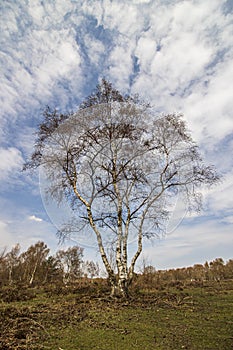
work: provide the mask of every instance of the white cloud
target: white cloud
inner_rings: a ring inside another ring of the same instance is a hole
[[[5,249],[7,248],[11,248],[12,246],[16,244],[14,235],[13,234],[9,232],[9,224],[6,222],[2,220],[0,220],[0,252]]]
[[[71,82],[70,86],[76,91],[77,97],[82,86],[81,81],[81,58],[76,40],[75,33],[72,29],[56,24],[55,18],[57,14],[61,22],[64,17],[63,9],[69,11],[68,0],[66,6],[62,1],[57,3],[57,7],[53,9],[52,5],[48,5],[49,10],[54,11],[50,19],[41,2],[30,2],[28,7],[22,0],[20,5],[15,4],[13,8],[9,7],[3,7],[4,12],[3,19],[3,25],[8,24],[9,18],[15,16],[14,20],[10,26],[7,38],[3,35],[3,39],[2,51],[0,57],[1,61],[1,65],[4,69],[1,79],[1,90],[0,94],[2,101],[1,118],[4,123],[8,117],[11,116],[12,120],[21,119],[32,109],[39,110],[42,106],[46,105],[48,100],[56,97],[56,91],[60,98],[60,108],[66,107],[70,98],[69,95],[61,82],[64,78]],[[40,27],[36,21],[40,19],[40,15],[49,22],[49,27],[43,22]],[[21,13],[23,20],[17,21]],[[17,30],[14,26],[18,24]]]
[[[1,158],[0,167],[0,180],[7,180],[9,176],[10,177],[13,175],[11,174],[18,171],[21,169],[23,162],[22,155],[21,157],[21,152],[17,149],[13,147],[9,147],[8,149],[0,148],[0,160]]]
[[[222,222],[225,223],[229,224],[233,224],[233,215],[230,215],[222,219]]]
[[[232,213],[233,209],[233,172],[231,171],[223,176],[222,178],[222,182],[216,187],[209,191],[205,190],[205,195],[209,210],[214,213],[219,215],[223,215],[225,214],[226,216]]]
[[[124,34],[128,37],[135,34],[140,28],[141,30],[141,25],[144,21],[143,17],[138,9],[135,5],[127,3],[117,2],[113,2],[109,0],[104,0],[102,7],[102,17],[101,19],[104,27],[112,30],[116,30],[123,34]],[[94,13],[93,9],[92,11],[93,15]]]
[[[233,74],[233,65],[232,60],[225,60],[224,63],[219,64],[215,71],[212,75],[204,77],[207,81],[208,87],[203,86],[204,81],[195,88],[190,95],[184,101],[184,113],[188,116],[190,124],[195,133],[196,139],[203,142],[206,137],[212,137],[212,143],[216,142],[233,132],[232,107],[232,101],[233,89],[231,81],[231,77]]]
[[[109,57],[109,59],[108,76],[113,79],[118,76],[117,87],[119,86],[123,91],[127,91],[129,84],[130,74],[134,73],[133,72],[132,52],[131,49],[130,44],[128,45],[120,46],[116,46],[112,51]]]
[[[40,222],[44,221],[42,219],[34,215],[31,215],[27,218],[31,221]]]
[[[49,28],[59,26],[63,23],[65,14],[72,12],[76,8],[75,4],[69,0],[64,1],[62,0],[56,0],[56,2],[47,1],[43,3],[39,0],[29,0],[28,6],[25,2],[25,9],[32,18],[34,24],[40,28],[42,27]]]
[[[91,63],[96,67],[96,70],[98,67],[98,63],[99,65],[101,61],[101,57],[104,53],[105,49],[105,45],[101,41],[97,39],[92,37],[90,34],[86,34],[84,37],[85,42],[86,44],[88,55],[89,58]]]
[[[44,8],[45,7],[41,6],[41,2],[38,0],[29,0],[29,4],[28,11],[29,14],[32,18],[35,24],[38,25],[38,26],[43,24],[43,20],[45,16],[46,18],[46,13]]]

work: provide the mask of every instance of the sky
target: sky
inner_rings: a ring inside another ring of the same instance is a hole
[[[160,269],[188,266],[221,257],[226,261],[233,257],[233,48],[233,0],[91,0],[2,0],[0,6],[0,71],[0,98],[1,102],[0,119],[0,249],[10,249],[19,242],[23,251],[39,240],[44,241],[52,251],[61,249],[56,236],[57,217],[61,214],[46,205],[42,194],[38,173],[27,173],[20,171],[33,150],[36,129],[42,118],[41,113],[47,105],[62,112],[75,111],[84,98],[92,92],[103,76],[123,93],[132,94],[137,93],[152,105],[158,114],[182,113],[207,164],[213,164],[222,176],[221,184],[210,190],[203,190],[203,209],[199,214],[185,215],[185,208],[177,204],[178,218],[170,222],[169,232],[158,239],[144,242],[143,261]],[[98,254],[95,244],[80,237],[75,237],[65,245],[81,244],[84,248],[85,257],[90,260],[98,260]]]

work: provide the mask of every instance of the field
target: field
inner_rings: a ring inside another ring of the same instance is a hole
[[[98,349],[105,350],[143,350],[170,350],[186,349],[195,350],[228,350],[233,349],[233,281],[224,281],[185,286],[170,287],[159,289],[133,289],[131,299],[124,301],[110,297],[105,286],[98,283],[90,283],[86,286],[50,287],[38,289],[6,288],[1,290],[0,317],[0,350],[19,349],[84,350]]]

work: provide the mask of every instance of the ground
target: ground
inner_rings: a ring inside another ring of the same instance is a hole
[[[109,294],[106,286],[96,283],[85,286],[56,287],[30,288],[2,288],[0,294],[1,299],[0,308],[0,346],[2,350],[16,349],[87,350],[95,349],[106,350],[142,350],[170,350],[186,349],[193,350],[226,350],[233,349],[233,281],[225,281],[182,286],[179,285],[160,289],[146,289],[138,288],[132,291],[130,300],[112,299]]]

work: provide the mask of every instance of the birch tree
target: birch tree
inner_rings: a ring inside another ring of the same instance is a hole
[[[20,250],[20,246],[21,245],[17,244],[11,249],[11,251],[7,253],[4,260],[6,265],[6,269],[8,272],[8,281],[9,285],[12,285],[16,280],[16,271],[19,265],[20,260],[19,256]]]
[[[63,282],[66,284],[70,282],[73,282],[82,276],[83,250],[83,249],[78,246],[74,246],[72,247],[71,247],[66,250],[60,250],[56,253],[56,257],[59,262],[61,269],[63,272]]]
[[[39,240],[36,244],[32,245],[24,252],[20,255],[21,264],[22,270],[23,268],[22,276],[22,280],[31,285],[34,283],[35,277],[39,274],[40,270],[43,266],[44,261],[45,262],[50,250],[49,249],[45,243]]]
[[[76,212],[76,221],[77,229],[90,230],[96,238],[98,248],[112,288],[112,294],[119,294],[126,297],[134,275],[135,265],[142,251],[144,238],[152,238],[160,233],[169,211],[169,200],[180,191],[185,195],[190,208],[199,209],[201,205],[200,189],[202,185],[212,185],[218,181],[218,176],[212,166],[205,165],[181,115],[170,114],[159,117],[154,114],[149,105],[142,103],[136,98],[121,95],[111,84],[103,80],[94,93],[82,103],[77,113],[64,115],[46,108],[45,118],[39,127],[35,151],[25,168],[43,167],[50,184],[48,191],[58,202],[65,197]],[[111,266],[108,250],[110,245],[114,248],[116,270]],[[129,242],[133,236],[136,241],[135,251],[129,255]]]

